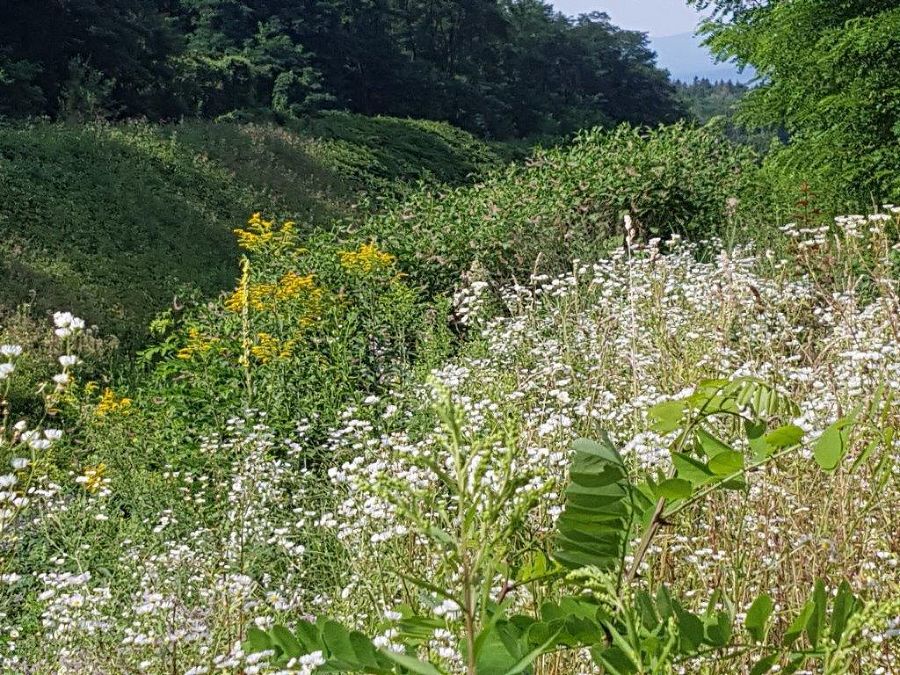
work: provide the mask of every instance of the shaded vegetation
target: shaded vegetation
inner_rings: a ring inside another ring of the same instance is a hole
[[[41,123],[0,127],[0,198],[4,205],[0,221],[4,283],[0,289],[0,305],[10,308],[21,302],[32,302],[37,311],[67,307],[127,340],[141,336],[153,314],[173,301],[173,296],[214,295],[232,283],[236,272],[232,229],[263,203],[280,217],[296,219],[305,228],[322,228],[344,218],[359,217],[352,204],[364,199],[373,207],[385,198],[396,198],[418,182],[460,182],[501,161],[496,153],[466,133],[438,123],[371,118],[331,113],[289,129],[269,124],[201,123],[161,126],[143,124],[78,126]]]
[[[321,108],[335,107],[369,115],[384,114],[444,120],[491,138],[568,133],[587,126],[624,122],[653,124],[674,119],[680,111],[664,72],[656,68],[645,34],[616,28],[605,14],[595,13],[569,20],[542,0],[463,0],[445,3],[428,0],[260,0],[128,0],[107,6],[94,0],[31,3],[15,0],[0,8],[0,115],[49,115],[60,120],[146,116],[154,120],[194,116],[213,118],[239,111],[263,112],[281,119],[301,117]]]

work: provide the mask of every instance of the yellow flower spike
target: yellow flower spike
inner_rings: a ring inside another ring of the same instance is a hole
[[[205,338],[195,326],[188,329],[188,337],[187,344],[178,351],[177,358],[184,360],[190,360],[196,354],[201,354],[209,352],[218,340],[218,338]]]
[[[264,220],[258,211],[251,216],[245,229],[239,228],[233,230],[238,240],[238,245],[242,248],[249,251],[257,251],[269,248],[283,249],[292,247],[295,241],[296,225],[295,221],[286,221],[278,229],[274,220]]]
[[[103,393],[95,409],[96,416],[105,416],[109,414],[120,413],[126,412],[132,403],[131,399],[124,397],[117,397],[115,393],[110,388],[106,388]]]
[[[368,244],[363,244],[355,251],[342,251],[339,253],[341,265],[347,270],[362,272],[367,274],[377,270],[390,267],[395,261],[395,256],[381,250],[373,243]]]
[[[293,350],[297,340],[289,340],[281,343],[269,333],[258,332],[256,342],[251,349],[252,355],[261,363],[265,364],[275,360],[290,358],[293,354]]]

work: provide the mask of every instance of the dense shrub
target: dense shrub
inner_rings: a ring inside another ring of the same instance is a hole
[[[699,128],[678,124],[647,131],[623,126],[611,131],[597,129],[580,134],[571,145],[538,151],[524,166],[512,166],[496,172],[477,185],[419,191],[398,207],[371,219],[361,229],[361,235],[378,237],[417,281],[439,291],[447,291],[475,260],[501,277],[524,277],[535,267],[554,271],[566,266],[572,257],[603,251],[623,233],[624,215],[629,215],[640,239],[676,233],[704,237],[727,234],[740,221],[745,228],[756,221],[760,190],[756,160],[751,150],[732,145],[715,126]]]

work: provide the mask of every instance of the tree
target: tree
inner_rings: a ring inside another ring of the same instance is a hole
[[[746,97],[741,117],[746,125],[784,127],[790,136],[789,144],[771,157],[770,164],[800,182],[807,181],[820,196],[835,195],[840,203],[835,208],[859,207],[897,196],[900,186],[900,89],[895,78],[900,69],[900,2],[893,0],[691,0],[696,6],[713,9],[715,14],[703,29],[714,52],[722,58],[735,57],[739,64],[751,65],[758,71],[759,83]]]
[[[5,53],[0,62],[8,85],[15,83],[10,95],[13,100],[3,104],[6,112],[59,114],[63,111],[73,112],[72,107],[82,100],[119,110],[124,114],[162,116],[175,113],[171,99],[165,95],[164,89],[172,74],[168,59],[180,49],[179,36],[151,0],[123,0],[113,3],[96,0],[70,0],[63,2],[48,0],[7,0],[0,11],[0,41]],[[99,95],[106,99],[101,104],[96,99]]]

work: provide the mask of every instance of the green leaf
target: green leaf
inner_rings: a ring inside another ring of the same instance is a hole
[[[640,509],[637,492],[630,483],[627,470],[621,457],[605,434],[600,442],[580,438],[573,445],[575,453],[570,471],[570,483],[566,491],[566,502],[564,510],[557,522],[556,548],[553,555],[560,564],[569,569],[575,569],[589,565],[608,570],[620,568],[631,532],[633,522],[639,514]]]
[[[729,445],[702,428],[698,428],[696,435],[704,454],[709,458],[713,458],[725,452],[734,452],[734,449]]]
[[[712,482],[717,478],[704,463],[684,453],[673,453],[672,458],[673,464],[676,468],[678,477],[688,481],[694,485],[701,485]]]
[[[686,407],[684,401],[666,401],[657,404],[651,407],[647,413],[652,421],[650,426],[651,430],[661,434],[669,433],[679,428],[681,425]]]
[[[728,451],[718,454],[709,461],[708,466],[709,470],[718,476],[726,476],[740,472],[744,467],[744,458],[741,453],[734,451]]]
[[[398,653],[383,648],[380,653],[394,663],[417,675],[442,675],[440,671],[431,664],[420,660],[412,656]]]
[[[744,420],[744,428],[748,443],[755,459],[760,460],[768,456],[769,452],[769,447],[765,440],[765,433],[768,425],[763,421],[758,421]]]
[[[856,610],[856,600],[849,585],[846,581],[842,581],[835,597],[832,614],[831,639],[836,642],[840,640],[849,619]]]
[[[290,630],[281,625],[274,625],[270,631],[272,640],[281,650],[283,654],[289,658],[293,658],[298,657],[304,654],[302,647],[300,643]]]
[[[802,634],[814,610],[814,602],[811,600],[805,604],[800,613],[789,626],[783,637],[783,645],[787,648],[791,647],[793,644]]]
[[[250,626],[247,631],[247,635],[244,644],[244,651],[249,654],[268,650],[272,648],[272,642],[268,634],[264,631],[255,626]]]
[[[355,662],[365,667],[370,671],[381,669],[380,654],[370,638],[357,630],[350,633],[350,639],[355,655]]]
[[[675,500],[689,498],[692,493],[692,485],[689,481],[679,478],[670,478],[655,486],[653,490],[654,495],[658,498],[663,498],[671,500]]]
[[[336,621],[329,620],[324,622],[322,629],[322,636],[326,646],[330,652],[331,656],[345,663],[356,665],[356,654],[351,641],[349,632],[346,628]]]
[[[638,672],[638,668],[628,656],[619,648],[614,646],[604,649],[597,647],[591,648],[591,653],[594,660],[597,664],[603,667],[604,671],[612,675],[632,675]]]
[[[305,620],[302,620],[297,623],[294,633],[294,635],[302,644],[306,653],[323,650],[325,646],[322,640],[319,628],[315,625]]]
[[[704,625],[700,618],[694,614],[688,611],[683,609],[680,603],[674,602],[673,605],[675,612],[679,635],[683,649],[688,653],[695,651],[704,643]]]
[[[806,632],[809,639],[810,643],[814,648],[818,646],[820,638],[824,633],[826,617],[826,610],[827,598],[823,581],[819,578],[815,584],[812,600],[813,604],[813,610],[806,624]]]
[[[804,435],[804,430],[795,425],[785,425],[777,428],[765,435],[764,439],[767,445],[773,448],[781,449],[797,445],[801,442]]]
[[[852,422],[847,418],[843,418],[828,427],[816,441],[813,447],[814,456],[816,461],[823,470],[830,471],[836,468],[846,453],[849,447],[849,433]]]
[[[536,658],[544,653],[555,644],[556,640],[562,629],[558,630],[543,643],[522,657],[513,667],[506,671],[505,675],[517,675],[527,669]]]
[[[749,675],[765,675],[770,672],[772,667],[777,663],[779,655],[777,653],[771,654],[760,659],[752,668]]]
[[[774,603],[771,597],[766,594],[760,594],[754,601],[749,608],[744,622],[744,626],[751,636],[756,642],[760,642],[764,641],[767,630],[767,623],[774,609]]]

